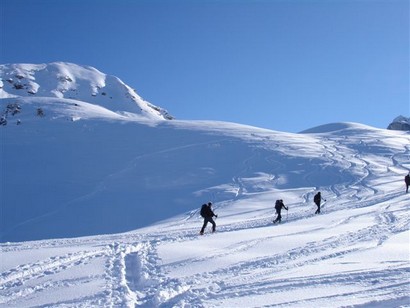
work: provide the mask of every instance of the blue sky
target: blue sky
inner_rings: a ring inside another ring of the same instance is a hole
[[[77,1],[57,0],[0,0],[1,25],[0,63],[42,63],[62,61],[92,66],[107,74],[116,76],[135,89],[144,99],[167,110],[178,119],[191,120],[195,119],[228,121],[288,132],[296,132],[323,124],[348,121],[384,128],[398,115],[410,116],[409,75],[409,0],[360,0],[322,0],[199,1],[85,0]]]

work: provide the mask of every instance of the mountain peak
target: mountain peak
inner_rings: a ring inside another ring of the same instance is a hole
[[[114,112],[138,114],[150,119],[159,120],[169,120],[173,118],[167,111],[144,100],[130,87],[115,76],[107,75],[92,67],[63,62],[55,62],[47,64],[10,64],[0,65],[0,98],[14,98],[25,97],[52,98],[76,100],[100,106]]]
[[[397,130],[410,131],[410,117],[405,117],[401,115],[394,119],[392,123],[391,122],[387,128],[387,129],[392,130]]]

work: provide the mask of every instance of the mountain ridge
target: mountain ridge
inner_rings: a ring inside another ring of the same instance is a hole
[[[410,117],[398,116],[388,125],[387,129],[391,130],[395,130],[410,131]]]
[[[77,100],[99,105],[115,112],[130,112],[154,119],[164,119],[169,120],[174,118],[167,111],[150,103],[145,101],[130,87],[121,81],[118,77],[107,75],[92,67],[86,66],[80,66],[75,64],[62,62],[54,62],[47,64],[18,64],[0,65],[0,98],[39,97],[46,97],[61,98]]]

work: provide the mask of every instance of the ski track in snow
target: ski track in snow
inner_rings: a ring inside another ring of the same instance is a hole
[[[213,294],[213,290],[208,290],[212,295],[212,300],[227,299],[237,296],[271,293],[274,288],[279,293],[283,288],[287,293],[310,284],[319,285],[343,285],[352,281],[361,281],[368,294],[378,296],[389,294],[404,296],[403,289],[407,283],[410,271],[408,263],[400,264],[400,268],[392,269],[385,271],[372,270],[356,272],[351,272],[334,275],[310,276],[304,279],[275,279],[279,274],[288,270],[332,259],[339,259],[341,256],[368,249],[381,245],[393,234],[406,231],[409,227],[409,217],[397,223],[397,219],[392,212],[383,212],[377,217],[375,225],[358,230],[358,231],[336,236],[331,236],[319,242],[311,242],[303,246],[264,258],[242,262],[220,269],[202,274],[200,278],[192,276],[193,280],[198,280],[205,284],[213,285],[219,290]],[[232,247],[228,247],[219,254],[208,254],[204,257],[193,259],[188,259],[184,262],[170,265],[173,269],[224,257],[234,256],[239,252],[248,250],[257,245],[275,238],[273,234],[271,237],[267,237],[235,243]],[[282,304],[287,306],[309,304],[305,299],[301,301],[290,301]],[[363,290],[346,294],[340,294],[333,296],[340,298],[347,296],[358,296]],[[207,298],[203,294],[203,289],[194,290],[198,298]],[[350,218],[339,223],[344,224],[357,217],[349,217]],[[238,284],[238,279],[244,276],[243,283]],[[234,232],[234,227],[224,232]],[[216,277],[224,277],[219,282]],[[318,298],[312,298],[311,302],[315,302]],[[357,247],[359,243],[365,246]],[[333,300],[328,295],[327,300]],[[373,243],[369,248],[368,243]],[[244,226],[248,228],[252,226]],[[293,236],[297,234],[289,234]]]
[[[89,262],[94,258],[100,258],[105,252],[99,250],[93,251],[86,250],[62,255],[54,256],[47,259],[36,262],[21,265],[2,273],[0,277],[0,304],[12,303],[25,297],[31,296],[35,293],[47,292],[51,289],[59,287],[68,287],[74,284],[79,284],[83,283],[82,279],[55,281],[46,278],[73,267]],[[92,275],[88,280],[93,279]]]
[[[48,304],[56,307],[67,305],[83,307],[91,306],[113,307],[206,307],[239,296],[259,296],[272,293],[285,294],[305,288],[310,285],[321,286],[344,286],[360,280],[361,290],[330,296],[313,296],[309,299],[291,300],[277,304],[281,306],[310,306],[323,300],[330,301],[341,301],[345,297],[360,297],[364,289],[367,297],[405,297],[409,294],[403,293],[410,274],[409,264],[393,264],[386,269],[380,270],[353,271],[335,274],[290,278],[281,278],[290,270],[331,259],[338,260],[341,256],[373,248],[383,244],[392,235],[408,230],[410,221],[405,208],[395,209],[388,204],[378,212],[373,225],[350,232],[327,236],[322,240],[309,242],[304,245],[264,257],[235,262],[227,266],[180,279],[167,277],[166,273],[170,268],[175,269],[225,258],[234,258],[236,254],[250,250],[254,247],[278,239],[297,236],[297,233],[262,237],[237,242],[221,251],[211,252],[200,258],[188,259],[177,264],[162,265],[157,252],[158,245],[169,242],[197,241],[198,236],[192,236],[193,228],[175,230],[164,233],[159,232],[144,236],[130,236],[128,240],[120,236],[102,239],[99,247],[55,256],[35,262],[23,264],[3,272],[0,277],[0,305],[18,307],[25,299],[57,288],[77,286],[99,278],[92,275],[88,277],[61,280],[45,279],[74,267],[89,263],[94,259],[103,258],[106,267],[104,277],[106,290],[77,302],[57,302]],[[218,234],[226,234],[252,228],[265,228],[267,223],[265,218],[223,226],[218,229]],[[327,226],[330,230],[364,216],[369,216],[365,211],[356,216],[352,215],[332,225]],[[375,200],[370,203],[376,205],[392,199],[399,198],[400,194],[396,193],[391,196]],[[293,223],[305,218],[301,215],[286,223]],[[316,231],[324,230],[326,227],[318,227]],[[306,233],[306,230],[300,230],[300,234]],[[13,249],[19,250],[18,246]]]

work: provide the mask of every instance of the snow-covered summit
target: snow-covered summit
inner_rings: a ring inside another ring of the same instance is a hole
[[[318,134],[335,132],[340,131],[344,132],[347,130],[372,130],[375,128],[362,124],[358,123],[346,122],[342,122],[338,123],[331,123],[322,125],[305,130],[299,133],[304,134]]]
[[[399,116],[395,118],[392,123],[390,123],[387,129],[393,130],[397,130],[410,131],[410,117]]]
[[[166,110],[151,104],[145,101],[130,87],[116,77],[105,74],[92,67],[62,62],[57,62],[46,64],[10,64],[0,65],[0,99],[25,98],[49,98],[60,99],[55,102],[61,102],[61,100],[68,99],[100,106],[117,113],[133,113],[153,120],[173,119]]]

